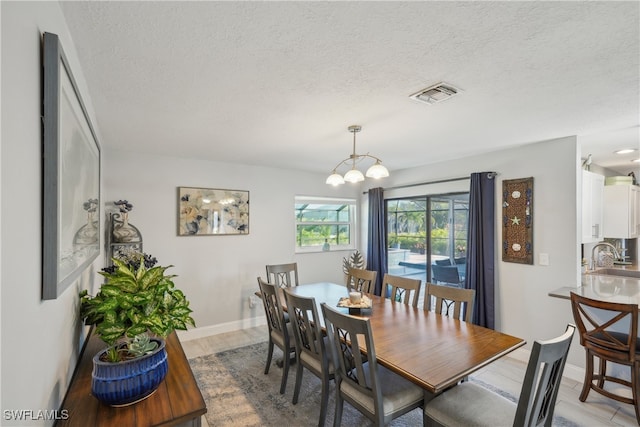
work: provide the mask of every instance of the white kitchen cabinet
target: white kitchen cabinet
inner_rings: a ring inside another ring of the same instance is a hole
[[[582,172],[582,243],[591,243],[603,241],[603,204],[604,182],[604,176],[584,170]]]
[[[604,216],[603,227],[604,237],[611,238],[635,238],[640,236],[640,187],[633,185],[610,185],[604,187]]]

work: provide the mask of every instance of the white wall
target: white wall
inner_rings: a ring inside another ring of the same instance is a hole
[[[533,340],[553,338],[563,332],[566,324],[573,321],[569,301],[549,297],[547,292],[565,286],[578,286],[580,253],[577,218],[579,213],[576,201],[579,152],[575,136],[521,146],[492,153],[395,172],[381,185],[386,188],[408,184],[468,176],[471,172],[497,171],[496,184],[497,258],[495,263],[496,273],[496,329],[525,339],[530,350]],[[501,221],[502,209],[501,202],[502,180],[534,177],[533,215],[534,219],[534,265],[503,262],[500,251],[502,232]],[[449,183],[407,188],[385,192],[385,197],[392,197],[465,191],[469,190],[469,181],[459,181]],[[583,351],[576,339],[572,346],[569,363],[584,367]],[[549,254],[550,266],[540,266],[537,259],[540,252]]]
[[[130,222],[139,228],[144,240],[143,250],[156,256],[161,265],[172,264],[176,266],[168,271],[178,275],[175,284],[185,292],[191,304],[198,329],[205,330],[190,335],[233,330],[261,322],[265,311],[260,303],[250,310],[247,298],[257,290],[257,276],[265,277],[265,264],[298,262],[299,278],[302,283],[325,281],[343,282],[342,258],[351,252],[338,251],[298,254],[294,254],[295,226],[293,207],[295,195],[359,198],[360,188],[346,185],[336,188],[324,185],[325,176],[298,171],[237,165],[107,150],[105,154],[105,202],[109,203],[124,198],[135,206],[129,215]],[[198,187],[243,190],[250,192],[250,231],[248,235],[202,236],[177,236],[178,210],[177,187]]]
[[[95,277],[96,263],[89,269],[56,300],[41,301],[41,221],[42,213],[41,137],[42,75],[41,52],[41,34],[46,31],[58,34],[87,106],[91,112],[91,104],[75,50],[57,2],[2,2],[1,6],[2,121],[1,136],[1,259],[1,349],[2,425],[51,425],[53,420],[34,420],[20,421],[7,419],[4,410],[32,410],[37,416],[37,411],[59,409],[73,371],[82,339],[82,330],[77,317],[78,291],[83,286],[89,286]]]

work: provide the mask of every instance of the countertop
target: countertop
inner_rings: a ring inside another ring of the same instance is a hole
[[[570,299],[570,291],[592,299],[600,300],[609,302],[632,303],[640,305],[640,278],[619,276],[615,275],[601,274],[602,269],[587,273],[581,275],[581,287],[563,287],[550,292],[548,296],[566,299]],[[635,271],[639,270],[637,264],[631,266],[617,267],[615,269]]]

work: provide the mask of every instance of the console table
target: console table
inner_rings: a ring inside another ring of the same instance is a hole
[[[57,421],[56,426],[201,426],[201,418],[207,411],[204,400],[196,382],[177,335],[174,331],[166,340],[169,367],[167,375],[156,391],[145,400],[129,406],[115,408],[100,403],[91,393],[92,357],[106,345],[96,336],[91,334],[86,344],[66,395],[61,409],[68,411],[68,419]]]

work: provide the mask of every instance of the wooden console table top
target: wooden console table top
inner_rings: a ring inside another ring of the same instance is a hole
[[[180,342],[175,331],[165,339],[169,365],[167,375],[156,391],[147,399],[132,405],[116,408],[100,403],[91,393],[92,357],[106,346],[97,336],[91,334],[84,349],[61,408],[68,411],[68,419],[57,421],[56,426],[155,426],[200,425],[200,417],[207,412],[206,406]]]

